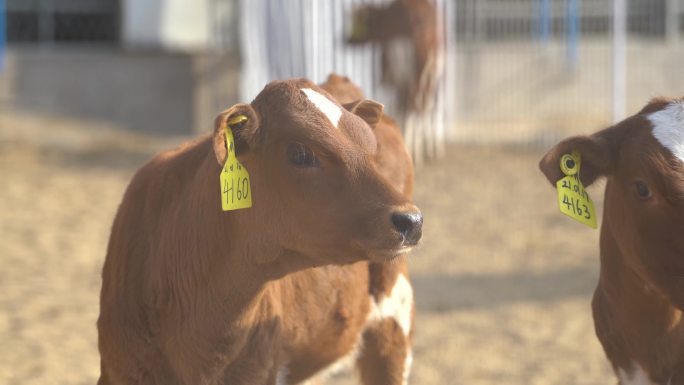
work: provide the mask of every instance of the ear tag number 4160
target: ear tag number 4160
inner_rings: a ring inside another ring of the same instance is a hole
[[[560,167],[565,176],[556,183],[556,187],[558,192],[558,200],[560,211],[564,214],[592,228],[597,228],[597,223],[594,205],[591,199],[585,189],[579,177],[581,165],[581,154],[575,150],[572,154],[566,154],[561,157]]]
[[[245,115],[239,115],[230,119],[225,126],[226,150],[226,161],[220,175],[221,197],[223,211],[228,211],[252,207],[252,196],[249,175],[247,171],[239,162],[235,154],[235,146],[233,134],[231,126],[244,124],[247,119]]]

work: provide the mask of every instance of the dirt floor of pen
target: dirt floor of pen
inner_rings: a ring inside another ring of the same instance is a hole
[[[416,181],[416,201],[425,214],[424,242],[410,258],[411,277],[415,288],[417,312],[412,384],[603,384],[616,382],[594,333],[590,307],[591,296],[598,276],[598,233],[558,214],[555,192],[538,171],[537,163],[544,150],[515,147],[450,145],[447,157],[418,169]],[[0,384],[94,384],[99,374],[95,322],[97,318],[101,268],[110,226],[126,185],[136,169],[157,150],[177,144],[180,139],[161,139],[69,122],[49,122],[30,118],[0,122]],[[333,385],[356,383],[352,373],[342,373],[325,382]],[[601,185],[589,189],[601,214]]]

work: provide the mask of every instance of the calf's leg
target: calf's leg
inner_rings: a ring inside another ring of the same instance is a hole
[[[363,345],[357,362],[357,366],[362,384],[367,385],[381,384],[386,385],[401,385],[407,383],[412,359],[410,336],[406,335],[394,318],[385,318],[370,324],[363,333]]]

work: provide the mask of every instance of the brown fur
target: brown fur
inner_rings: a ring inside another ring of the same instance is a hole
[[[300,88],[311,88],[327,96],[325,92],[304,79],[270,83],[251,104],[236,104],[218,117],[214,135],[157,156],[137,173],[128,188],[114,222],[104,266],[98,329],[102,368],[100,384],[275,384],[278,371],[287,367],[286,383],[297,383],[312,376],[356,347],[370,311],[368,261],[381,262],[403,257],[407,249],[399,249],[404,239],[391,224],[390,215],[398,211],[416,211],[407,196],[396,190],[375,165],[377,141],[368,124],[379,120],[377,104],[363,101],[356,110],[365,121],[350,112],[344,112],[337,129],[307,101]],[[227,120],[236,114],[248,115],[248,123],[234,130],[237,157],[250,173],[254,207],[222,213],[218,177],[226,154],[224,128]],[[286,144],[293,141],[307,144],[319,157],[320,168],[301,168],[290,165],[285,155]]]
[[[414,173],[412,161],[403,141],[401,130],[395,121],[384,113],[374,129],[374,132],[378,142],[378,151],[375,157],[380,173],[388,179],[398,191],[402,191],[407,197],[412,197]],[[335,74],[331,74],[321,87],[328,92],[341,104],[348,105],[364,98],[363,92],[348,77]]]
[[[363,348],[358,363],[359,373],[364,384],[402,384],[406,356],[411,348],[411,336],[406,337],[395,320],[388,319],[369,326],[363,334]],[[390,117],[384,114],[374,129],[379,149],[375,159],[380,171],[398,191],[402,191],[408,197],[412,197],[414,173],[411,159],[402,139],[401,130]],[[368,289],[375,302],[379,302],[389,295],[401,273],[409,279],[407,259],[403,257],[391,262],[369,262],[368,267]],[[364,98],[363,91],[347,77],[331,74],[321,86],[341,103],[349,105]]]
[[[391,319],[387,319],[370,326],[365,331],[363,336],[364,346],[364,352],[363,357],[360,361],[359,368],[361,379],[364,384],[402,384],[403,379],[402,375],[406,360],[406,356],[410,350],[409,342],[405,337],[399,325]]]
[[[563,154],[576,150],[582,153],[581,178],[586,185],[590,184],[598,177],[606,176],[605,205],[600,241],[601,263],[601,275],[593,298],[593,312],[597,335],[616,372],[633,373],[635,363],[640,365],[653,382],[659,384],[684,384],[684,325],[680,319],[684,306],[684,198],[684,165],[652,135],[652,125],[646,116],[665,107],[675,99],[655,99],[639,113],[614,126],[590,136],[574,137],[561,142],[545,155],[540,164],[541,169],[552,184],[562,177],[558,162]],[[637,197],[634,185],[637,180],[645,182],[652,192],[652,198],[644,199]]]

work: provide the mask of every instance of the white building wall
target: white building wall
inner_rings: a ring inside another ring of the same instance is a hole
[[[130,48],[140,48],[161,49],[169,51],[186,52],[202,51],[214,47],[221,38],[217,37],[215,20],[219,20],[220,13],[225,13],[226,5],[231,0],[122,0],[122,38],[124,45]]]

